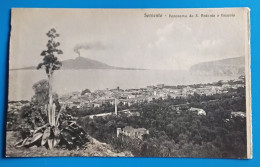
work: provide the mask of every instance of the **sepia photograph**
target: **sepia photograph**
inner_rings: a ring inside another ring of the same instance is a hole
[[[11,12],[9,58],[8,97],[8,105],[6,123],[6,157],[145,157],[172,157],[248,159],[252,158],[250,56],[250,12],[248,8],[215,8],[193,9],[59,9],[37,8],[13,8]]]

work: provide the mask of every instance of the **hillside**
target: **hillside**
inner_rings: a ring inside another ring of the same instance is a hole
[[[70,59],[62,61],[62,65],[61,69],[110,69],[127,70],[144,70],[142,69],[131,68],[117,67],[111,66],[101,62],[87,58],[82,57],[78,57],[74,59]],[[28,67],[13,69],[9,69],[12,70],[29,70],[36,69],[36,66],[32,66]]]
[[[70,156],[77,156],[82,157],[80,156],[101,157],[131,157],[133,156],[131,152],[126,151],[122,152],[119,152],[115,150],[108,144],[100,142],[93,138],[90,138],[90,142],[86,144],[85,148],[83,149],[74,150],[70,150],[59,148],[54,148],[53,150],[49,150],[44,147],[36,147],[36,146],[29,148],[17,148],[14,146],[16,142],[16,140],[17,132],[8,131],[6,134],[6,139],[10,141],[11,142],[7,142],[6,149],[6,157],[54,157],[59,156],[57,157]]]
[[[243,57],[234,57],[236,58],[231,58],[214,61],[204,62],[193,65],[190,69],[190,72],[194,74],[209,75],[244,75],[245,73],[245,58]]]

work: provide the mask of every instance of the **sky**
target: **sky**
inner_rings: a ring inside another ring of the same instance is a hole
[[[15,9],[12,11],[10,52],[9,63],[9,68],[19,68],[29,66],[35,66],[42,61],[41,52],[46,49],[47,38],[46,34],[51,28],[55,28],[60,35],[56,40],[61,43],[60,49],[63,50],[64,55],[58,55],[59,60],[73,59],[77,57],[79,53],[83,57],[94,59],[112,66],[148,69],[177,70],[187,70],[193,65],[201,62],[217,60],[234,57],[244,56],[247,52],[247,43],[248,24],[246,8],[242,9],[148,9]],[[189,17],[183,18],[169,17],[169,15],[194,15],[215,14],[215,16],[223,14],[234,14],[236,17]],[[144,17],[145,14],[157,14],[159,13],[164,16],[160,18],[152,17]]]

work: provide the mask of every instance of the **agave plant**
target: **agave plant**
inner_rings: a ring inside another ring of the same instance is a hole
[[[46,113],[47,117],[47,123],[40,127],[34,130],[31,130],[30,134],[16,144],[16,146],[21,147],[23,146],[28,147],[33,146],[31,145],[45,146],[51,149],[59,144],[63,145],[64,144],[71,149],[80,145],[84,145],[87,140],[86,134],[83,129],[70,119],[68,115],[64,114],[65,105],[60,109],[58,114],[56,114],[56,110],[58,110],[53,100],[54,97],[52,87],[53,77],[54,71],[61,69],[62,63],[58,59],[57,55],[63,54],[62,50],[58,49],[60,43],[55,41],[56,38],[60,36],[53,27],[46,35],[47,35],[49,39],[47,43],[47,49],[42,51],[41,56],[43,56],[43,61],[37,66],[37,70],[38,69],[44,68],[48,77],[48,82],[44,84],[48,89],[48,91],[44,91],[40,89],[40,92],[45,95],[49,96],[43,99],[43,101],[49,101],[45,108]]]
[[[86,143],[88,141],[86,132],[78,125],[77,125],[75,121],[73,121],[71,116],[66,114],[63,111],[65,110],[65,106],[64,104],[55,120],[55,117],[51,119],[50,123],[48,123],[31,131],[30,135],[24,139],[21,140],[14,146],[19,147],[30,147],[35,145],[38,146],[44,146],[47,148],[52,149],[57,146],[60,145],[60,146],[64,146],[69,149],[80,147]],[[55,105],[51,108],[55,109]]]

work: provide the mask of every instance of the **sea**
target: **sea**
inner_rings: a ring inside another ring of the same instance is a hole
[[[205,75],[198,75],[192,74],[188,71],[164,70],[131,70],[99,69],[85,69],[83,70],[63,70],[55,71],[54,74],[53,89],[58,95],[62,95],[77,91],[81,91],[85,89],[89,89],[91,91],[109,89],[114,89],[118,87],[122,89],[142,88],[153,85],[162,84],[174,86],[175,85],[186,85],[204,83],[210,83],[215,82],[221,80],[228,80],[235,79],[239,76],[227,76]],[[8,99],[9,101],[30,100],[34,93],[32,88],[33,84],[43,79],[47,79],[47,76],[44,70],[9,70],[9,92]]]

